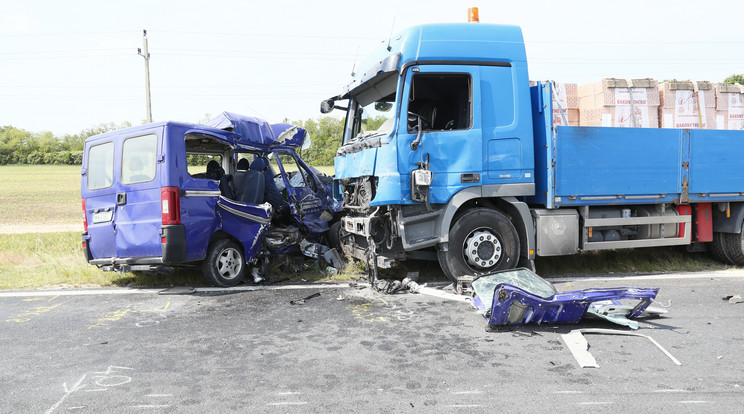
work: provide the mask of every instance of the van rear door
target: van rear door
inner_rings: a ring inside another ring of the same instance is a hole
[[[148,131],[137,131],[137,135],[124,138],[121,142],[120,164],[117,173],[119,180],[115,180],[116,196],[116,209],[115,226],[116,254],[117,258],[131,258],[160,257],[162,253],[160,233],[161,223],[161,186],[158,177],[158,154],[160,154],[162,127]]]
[[[116,190],[114,186],[115,142],[111,139],[97,142],[86,148],[85,157],[82,171],[81,192],[85,205],[87,222],[88,244],[93,259],[116,257],[114,216],[116,208]]]

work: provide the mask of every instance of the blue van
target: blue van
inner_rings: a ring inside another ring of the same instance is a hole
[[[332,198],[331,177],[325,177],[302,161],[295,151],[305,138],[305,130],[285,124],[271,125],[259,119],[224,112],[208,126],[174,122],[155,123],[106,133],[88,138],[85,143],[81,176],[81,192],[84,217],[83,248],[87,261],[105,271],[166,272],[182,266],[200,266],[208,282],[218,286],[235,286],[246,278],[248,266],[255,265],[274,253],[283,253],[303,239],[322,241],[341,206]],[[265,239],[266,234],[292,232],[293,228],[299,235],[281,252]],[[287,168],[287,162],[295,165],[296,170]]]

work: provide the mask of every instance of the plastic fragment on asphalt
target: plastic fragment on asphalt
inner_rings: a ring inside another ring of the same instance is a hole
[[[682,363],[672,355],[654,339],[649,336],[635,332],[595,328],[581,329],[573,330],[566,334],[560,335],[569,348],[577,361],[582,368],[589,367],[594,367],[598,368],[599,366],[594,358],[588,350],[589,344],[583,336],[583,334],[606,334],[644,337],[650,341],[677,365],[681,367]]]
[[[322,294],[319,292],[317,292],[313,294],[301,299],[297,300],[290,301],[290,304],[293,305],[299,305],[303,304],[308,300],[317,297],[318,297]]]

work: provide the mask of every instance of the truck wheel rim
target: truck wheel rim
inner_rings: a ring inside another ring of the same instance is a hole
[[[229,280],[237,278],[242,268],[242,262],[240,258],[240,255],[236,249],[232,248],[229,248],[222,251],[217,260],[217,269],[219,274],[225,279]]]
[[[486,269],[496,266],[502,254],[502,246],[500,241],[497,236],[488,229],[476,229],[469,234],[466,238],[463,247],[464,255],[468,264],[478,269]]]

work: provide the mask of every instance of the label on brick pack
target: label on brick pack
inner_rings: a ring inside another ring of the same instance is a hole
[[[650,127],[648,100],[647,90],[644,88],[633,88],[632,93],[632,98],[633,104],[631,107],[631,91],[627,88],[615,88],[615,111],[614,126],[619,127],[631,127],[646,128]]]
[[[694,91],[690,90],[676,90],[675,107],[675,117],[674,128],[701,128],[700,124],[700,120],[702,117],[702,128],[707,128],[706,110],[702,111],[701,116],[698,115],[698,106]],[[701,90],[699,92],[699,99],[702,106],[705,102],[705,91]]]
[[[728,129],[733,130],[744,130],[744,95],[739,93],[729,93],[728,125]]]
[[[565,126],[563,119],[560,112],[562,107],[567,120],[567,109],[568,105],[567,94],[565,84],[561,83],[554,83],[553,86],[553,123],[556,126]]]

